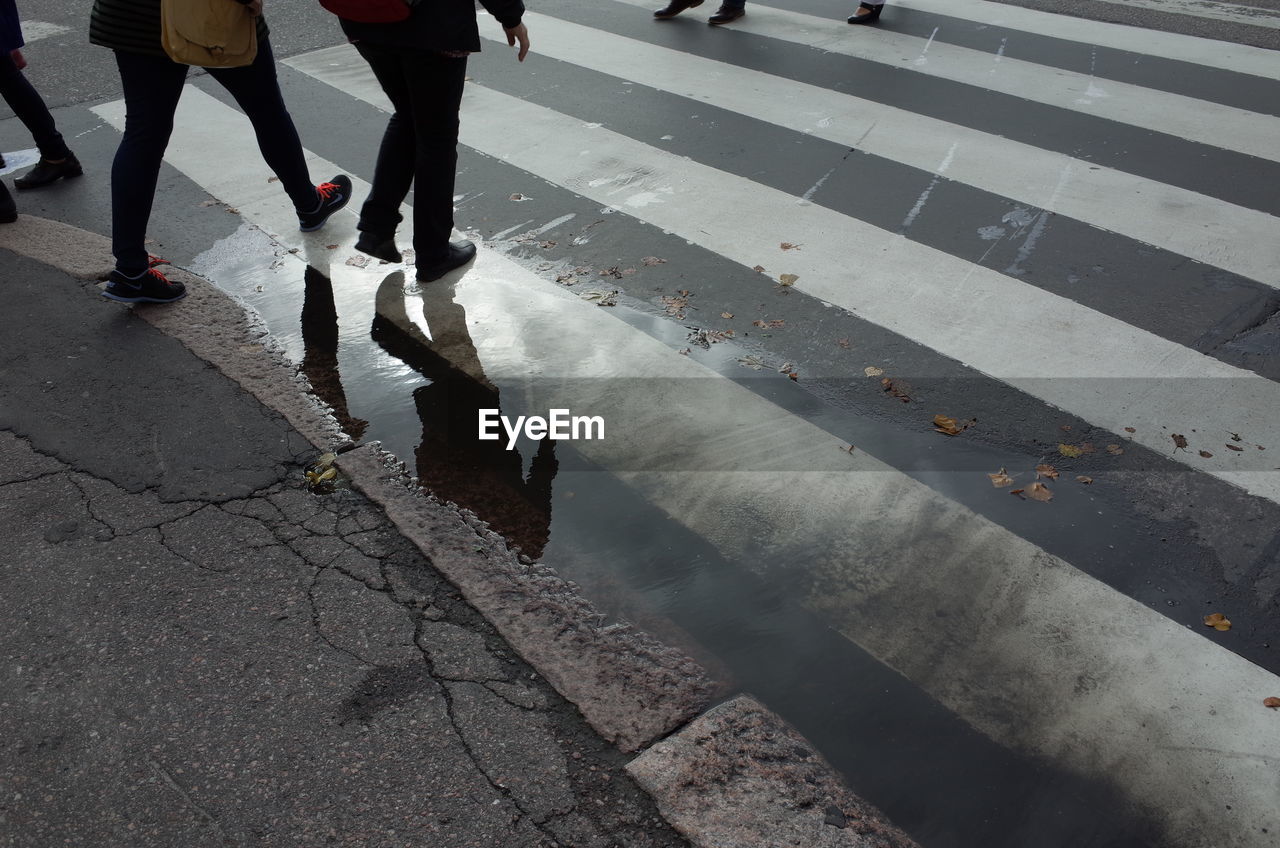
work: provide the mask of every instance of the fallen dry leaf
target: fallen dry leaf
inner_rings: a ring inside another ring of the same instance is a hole
[[[1006,473],[1006,469],[1002,467],[997,473],[987,473],[993,486],[997,488],[1001,488],[1009,486],[1013,484],[1014,480]]]
[[[1226,444],[1225,447],[1230,450],[1238,452],[1243,452],[1243,448],[1236,445]]]
[[[765,268],[760,265],[756,265],[751,269],[758,273],[764,272]]]
[[[1200,450],[1199,455],[1203,458],[1211,458],[1214,456],[1211,452],[1204,450]]]
[[[724,319],[731,319],[734,317],[733,313],[727,312],[721,312],[721,317]]]
[[[1205,625],[1213,628],[1218,631],[1227,631],[1231,629],[1231,623],[1222,613],[1215,613],[1205,616],[1204,621]]]
[[[976,423],[976,418],[962,424],[956,421],[956,419],[940,414],[936,414],[933,419],[934,429],[938,432],[951,436],[957,435]]]
[[[1047,502],[1051,500],[1053,496],[1052,492],[1045,484],[1038,482],[1034,482],[1027,488],[1026,497],[1042,502]]]
[[[688,356],[691,352],[691,349],[687,347],[677,352],[680,354]]]
[[[664,264],[668,261],[654,256],[648,256],[641,259],[642,264],[646,266],[653,266],[659,264]]]
[[[1067,444],[1059,444],[1058,449],[1060,454],[1068,458],[1079,458],[1084,452],[1081,448]]]
[[[889,377],[881,380],[882,389],[893,396],[905,403],[909,403],[911,400],[905,388]]]
[[[328,244],[330,245],[326,245],[326,249],[329,250],[333,250],[337,248],[339,246],[336,244]]]
[[[271,183],[278,182],[280,178],[277,176],[272,176],[267,179],[267,183]]]
[[[849,338],[841,338],[836,341],[836,344],[843,349],[851,349],[851,342]]]
[[[793,371],[788,373],[789,378],[794,381],[798,381],[798,373]]]
[[[1280,709],[1280,697],[1268,697],[1263,700],[1263,705],[1268,708],[1275,709]]]
[[[508,200],[518,202],[530,199],[520,193],[514,193],[510,195]]]
[[[1086,485],[1093,483],[1093,478],[1088,476],[1082,475],[1078,475],[1075,479],[1079,482]]]
[[[1059,473],[1053,466],[1046,464],[1042,464],[1037,466],[1036,467],[1037,478],[1042,477],[1048,479],[1058,479]]]
[[[783,286],[793,286],[798,280],[798,275],[792,274],[781,274],[779,277],[779,283]]]
[[[1106,446],[1107,452],[1112,455],[1120,455],[1124,453],[1123,449],[1120,445],[1116,444],[1110,444]]]
[[[356,256],[354,255],[347,258],[345,264],[352,266],[361,268],[366,267],[369,261],[370,257],[366,256]]]
[[[780,244],[780,248],[785,251],[788,250],[799,249],[801,245],[793,243],[787,242],[783,242]]]
[[[863,370],[867,377],[873,377],[882,376],[884,373],[883,369],[873,366],[868,366]]]
[[[1023,499],[1025,493],[1025,489],[1017,489],[1010,490],[1010,495],[1015,495]]]
[[[1136,433],[1136,429],[1132,427],[1125,427],[1123,428],[1126,432],[1131,433]]]
[[[1185,449],[1189,446],[1184,435],[1175,433],[1170,435],[1175,445],[1175,451],[1181,449]]]

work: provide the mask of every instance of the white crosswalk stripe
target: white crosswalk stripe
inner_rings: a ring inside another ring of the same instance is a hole
[[[834,628],[998,743],[1121,787],[1127,798],[1159,815],[1177,845],[1213,833],[1223,845],[1260,846],[1259,834],[1280,832],[1275,771],[1280,745],[1260,696],[1280,693],[1277,676],[1193,632],[940,492],[863,452],[841,452],[834,436],[492,250],[484,250],[456,291],[486,375],[535,409],[571,404],[624,424],[626,437],[574,447],[733,560],[763,547],[779,560],[805,560],[813,590],[804,602]],[[790,194],[505,93],[495,86],[470,84],[464,99],[462,144],[741,265],[798,275],[797,288],[1068,412],[1163,454],[1171,429],[1246,433],[1250,442],[1280,446],[1280,384],[1061,296]],[[584,72],[612,75],[621,66],[630,82],[852,147],[1095,226],[1276,287],[1278,218],[1158,182],[837,93],[531,13],[537,49]],[[167,157],[170,164],[296,252],[284,259],[326,268],[337,285],[376,287],[384,274],[341,265],[354,237],[348,212],[318,237],[297,234],[291,205],[260,164],[234,169],[252,132],[237,111],[189,85]],[[1262,141],[1278,119],[1108,83],[1120,107],[1114,118],[1231,149],[1276,151]],[[355,49],[344,45],[295,57],[283,63],[323,84],[385,111],[389,105]],[[1177,455],[1193,474],[1210,474],[1280,504],[1280,472],[1244,469],[1235,456]],[[1212,52],[1192,38],[1152,35],[1130,45],[1114,27],[1069,20],[1059,37],[1112,39],[1125,49],[1166,50],[1192,62]],[[811,17],[752,7],[753,31],[770,39],[833,48]],[[1082,77],[1025,67],[1015,85],[1037,88],[1040,101],[1077,112]],[[959,48],[930,53],[940,76],[1002,90]],[[965,7],[1037,32],[1050,15],[977,2]],[[383,285],[377,295],[383,315],[416,323],[415,296]],[[555,380],[527,381],[529,361],[546,377],[596,379],[597,395],[559,396]],[[861,55],[892,64],[907,64],[909,39],[888,39]],[[1244,50],[1224,62],[1240,73],[1271,75],[1257,55]],[[647,468],[674,443],[695,472]],[[1008,327],[1034,328],[1036,345],[994,345]],[[123,102],[94,108],[107,123],[123,127]],[[313,175],[341,171],[340,165],[309,154]],[[639,377],[634,393],[609,391],[610,380]],[[903,5],[947,14],[935,0],[904,0]],[[731,90],[709,94],[708,79],[733,79]],[[1216,137],[1193,126],[1219,119]],[[850,243],[859,245],[857,267],[847,264]],[[936,618],[943,605],[963,613]],[[802,241],[803,252],[774,246]]]
[[[1033,33],[1146,55],[1179,60],[1210,68],[1229,70],[1275,80],[1280,78],[1280,71],[1273,51],[1239,44],[1224,46],[1222,42],[1129,26],[1092,21],[1085,18],[1060,15],[984,0],[966,0],[962,8],[952,0],[893,0],[896,6],[942,15],[958,15],[994,26]]]
[[[932,40],[890,32],[877,32],[873,38],[853,38],[850,31],[836,29],[830,20],[755,5],[748,16],[735,24],[735,29],[839,54],[861,58],[901,69],[966,84],[1063,109],[1084,113],[1280,162],[1280,119],[1177,95],[1039,65]],[[645,9],[652,3],[648,0],[618,0]],[[545,15],[535,19],[546,25]]]
[[[748,267],[778,268],[798,275],[797,288],[930,347],[1113,432],[1135,427],[1134,439],[1162,452],[1167,449],[1165,426],[1247,433],[1259,444],[1280,444],[1280,385],[1135,328],[1066,299],[848,217],[569,117],[475,84],[465,96],[462,141],[472,147],[661,228],[680,233],[708,249]],[[375,79],[360,72],[354,48],[338,47],[290,60],[286,63],[370,103],[387,106]],[[1206,470],[1280,503],[1280,474],[1239,470],[1236,457],[1179,457],[1198,470]],[[1011,359],[1007,351],[988,342],[1010,327],[1036,327],[1041,344]],[[846,244],[852,239],[865,246],[856,270],[845,268]],[[789,255],[775,245],[806,240],[806,251]],[[579,154],[566,157],[566,139],[578,139]],[[523,128],[517,137],[502,130],[512,123]]]

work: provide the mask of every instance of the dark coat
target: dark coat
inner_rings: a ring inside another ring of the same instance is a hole
[[[90,17],[90,43],[126,52],[162,56],[167,56],[162,46],[160,0],[95,0]],[[257,36],[260,42],[267,38],[268,30],[264,19],[259,17],[257,23]]]
[[[369,24],[340,20],[342,28],[350,40],[433,51],[463,51],[476,52],[480,50],[480,39],[474,0],[423,0],[415,6],[409,20],[388,24]],[[480,0],[482,6],[506,28],[518,26],[525,10],[522,0]]]
[[[22,47],[24,43],[21,31],[19,18],[16,6],[16,0],[0,0],[0,49],[6,53]]]

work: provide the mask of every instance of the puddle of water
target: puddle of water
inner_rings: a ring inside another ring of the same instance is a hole
[[[723,447],[670,442],[662,423],[702,404],[713,410],[726,380],[688,380],[645,370],[652,357],[597,339],[578,337],[558,305],[576,299],[566,291],[548,299],[486,274],[483,267],[418,288],[391,266],[360,268],[346,264],[347,255],[317,247],[291,255],[258,229],[247,227],[196,260],[194,270],[241,299],[254,310],[352,437],[380,441],[438,495],[471,510],[533,559],[542,558],[581,586],[599,607],[676,643],[792,721],[848,778],[855,788],[930,848],[977,845],[1044,848],[1158,844],[1122,801],[1107,788],[996,744],[824,623],[796,598],[787,568],[828,556],[823,539],[799,539],[785,552],[747,540],[753,562],[737,562],[642,497],[639,491],[655,468],[701,474],[739,471],[747,447],[764,443],[758,474],[829,471],[836,454],[770,452],[768,428],[740,429],[731,410],[725,410]],[[515,450],[477,438],[477,410],[497,409],[509,417],[545,412],[557,405],[582,413],[606,408],[625,434],[600,444],[518,440]],[[736,363],[742,351],[724,343],[691,355],[798,414],[821,417],[823,404],[794,392],[784,376],[751,376]],[[669,347],[684,347],[683,330],[669,321],[616,306],[618,317]],[[595,377],[571,379],[545,353],[570,349],[574,372]],[[862,445],[902,437],[863,424]],[[715,514],[724,527],[751,526],[751,515]],[[720,458],[723,467],[688,470],[690,456]]]

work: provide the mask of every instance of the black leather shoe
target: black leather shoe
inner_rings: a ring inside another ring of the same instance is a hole
[[[8,190],[2,182],[0,182],[0,223],[12,223],[16,221],[18,216],[16,204]]]
[[[449,243],[446,257],[428,265],[418,265],[417,270],[417,280],[421,282],[430,282],[438,279],[450,272],[470,262],[476,255],[476,246],[469,239]]]
[[[714,25],[722,25],[739,19],[745,15],[745,9],[742,7],[731,7],[726,5],[722,5],[717,12],[708,18],[708,23]]]
[[[52,183],[61,178],[68,178],[82,175],[83,171],[80,163],[74,155],[68,152],[66,158],[56,163],[48,161],[42,157],[34,167],[23,177],[15,179],[15,186],[20,190],[26,190],[43,187]]]
[[[390,263],[400,263],[403,259],[402,255],[395,246],[394,236],[384,236],[366,231],[362,231],[355,245],[355,249],[366,254]]]
[[[846,21],[850,24],[869,24],[875,22],[880,16],[883,9],[883,3],[878,4],[860,3],[858,8],[861,10],[867,10],[867,14],[850,16]]]
[[[684,11],[701,5],[705,0],[671,0],[667,6],[662,9],[655,11],[653,14],[656,19],[669,19],[674,17]]]

